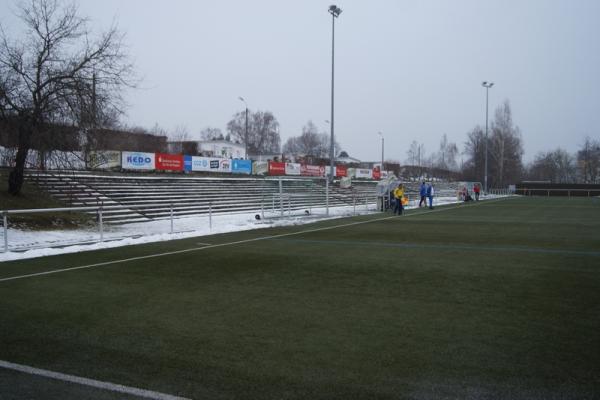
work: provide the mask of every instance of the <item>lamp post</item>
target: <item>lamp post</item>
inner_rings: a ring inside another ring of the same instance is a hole
[[[484,187],[484,191],[487,195],[488,187],[488,115],[489,93],[489,89],[495,84],[492,82],[482,81],[482,86],[486,88],[486,120],[485,143],[485,159],[484,164],[485,162]]]
[[[384,137],[382,133],[383,132],[378,132],[378,136],[379,134],[381,137],[381,166],[380,170],[381,180],[383,177],[384,159]]]
[[[330,179],[333,183],[334,173],[334,166],[335,162],[334,157],[334,55],[335,33],[335,19],[338,18],[342,11],[342,10],[335,5],[331,5],[327,11],[332,15],[332,68],[331,91],[331,110],[330,129],[331,133],[330,144]]]
[[[245,158],[247,161],[248,157],[248,107],[246,102],[243,97],[239,96],[239,100],[241,100],[245,105],[245,140],[244,138],[245,144]]]

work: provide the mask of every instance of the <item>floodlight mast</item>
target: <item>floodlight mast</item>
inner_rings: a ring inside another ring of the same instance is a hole
[[[244,138],[245,144],[245,158],[247,161],[248,157],[248,107],[246,102],[244,98],[240,96],[237,98],[242,101],[245,105],[245,140]]]
[[[334,176],[335,159],[334,148],[334,64],[335,32],[335,19],[338,18],[342,11],[340,8],[335,5],[331,5],[327,11],[332,15],[332,68],[331,91],[331,108],[330,131],[330,174],[329,178],[331,182],[333,182]]]
[[[482,86],[486,88],[486,120],[485,143],[485,159],[484,164],[485,162],[484,171],[484,192],[487,196],[488,188],[488,115],[489,93],[489,89],[495,84],[492,82],[483,81]]]

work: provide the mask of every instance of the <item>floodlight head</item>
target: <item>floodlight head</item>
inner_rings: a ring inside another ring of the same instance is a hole
[[[242,101],[245,101],[243,97],[239,96],[238,99]]]
[[[494,84],[493,82],[490,82],[489,85],[490,89]]]
[[[333,16],[337,18],[341,13],[342,11],[340,8],[335,5],[331,5],[328,10]]]
[[[487,86],[487,81],[483,81],[482,84],[482,86],[485,86],[483,87]]]

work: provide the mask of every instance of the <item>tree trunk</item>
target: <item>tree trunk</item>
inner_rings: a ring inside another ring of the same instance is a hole
[[[19,136],[18,148],[15,161],[15,165],[9,175],[8,184],[8,192],[13,195],[17,196],[20,192],[24,181],[24,174],[25,164],[30,147],[31,138],[33,130],[28,119],[26,118],[20,121]]]
[[[29,149],[28,147],[24,147],[20,146],[17,152],[14,168],[10,171],[8,182],[8,192],[13,195],[17,195],[20,193],[24,180],[24,171],[25,163]]]

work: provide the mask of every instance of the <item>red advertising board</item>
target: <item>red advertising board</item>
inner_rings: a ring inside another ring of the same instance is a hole
[[[269,175],[285,175],[285,173],[286,163],[282,162],[277,162],[269,161],[268,170]]]
[[[381,177],[380,169],[379,167],[375,167],[373,170],[372,175],[373,179],[374,179],[378,180],[382,178]]]
[[[156,170],[182,171],[184,168],[184,160],[183,155],[166,154],[160,153],[156,153],[155,157],[156,163]]]
[[[348,169],[346,165],[336,165],[336,177],[346,177],[347,175],[347,169]]]
[[[300,167],[300,171],[302,176],[318,176],[320,177],[325,176],[325,167],[323,166],[319,166],[303,164]]]

